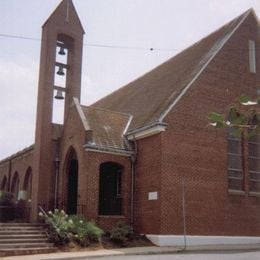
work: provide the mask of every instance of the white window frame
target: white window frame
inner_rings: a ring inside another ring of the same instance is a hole
[[[249,69],[251,73],[256,73],[256,54],[255,45],[255,41],[251,40],[250,39],[248,43],[249,49]]]

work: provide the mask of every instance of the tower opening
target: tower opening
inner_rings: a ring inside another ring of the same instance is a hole
[[[52,123],[63,124],[64,120],[66,93],[69,87],[67,82],[69,81],[69,57],[71,54],[73,43],[73,39],[69,36],[62,34],[57,35],[56,48],[55,64],[54,87],[54,92],[53,97],[54,99],[53,106]]]

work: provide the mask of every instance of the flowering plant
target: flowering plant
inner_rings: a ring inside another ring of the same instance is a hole
[[[82,246],[86,246],[89,245],[90,241],[99,241],[99,240],[103,233],[103,231],[92,222],[88,222],[87,220],[82,217],[75,215],[70,216],[66,214],[64,210],[55,209],[54,212],[50,211],[47,213],[39,212],[39,216],[44,218],[45,221],[49,226],[48,232],[50,241],[54,242],[57,245],[63,245],[71,241],[74,241],[78,243]]]

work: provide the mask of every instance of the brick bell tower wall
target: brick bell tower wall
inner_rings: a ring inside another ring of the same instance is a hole
[[[82,49],[84,31],[81,24],[73,4],[71,0],[63,0],[43,26],[42,31],[42,40],[40,62],[38,93],[36,126],[34,163],[35,175],[33,182],[33,192],[34,196],[33,203],[33,217],[36,218],[39,204],[50,207],[54,204],[55,160],[59,159],[59,143],[60,135],[55,134],[54,130],[58,126],[52,123],[54,91],[60,90],[65,97],[64,110],[64,123],[74,96],[80,100],[81,88]],[[57,48],[63,47],[67,55],[67,61],[63,64],[57,63]],[[65,82],[64,86],[55,86],[55,77],[59,68],[64,72]],[[58,128],[62,130],[63,126],[59,124]]]

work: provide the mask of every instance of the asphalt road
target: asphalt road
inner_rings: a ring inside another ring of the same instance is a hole
[[[114,256],[98,257],[94,259],[96,260],[100,259],[105,260],[117,260],[121,259],[126,260],[259,260],[260,258],[260,251],[256,251],[258,252],[224,252],[196,253],[178,253],[174,254],[154,255],[150,255],[142,256],[144,255],[126,256]]]

